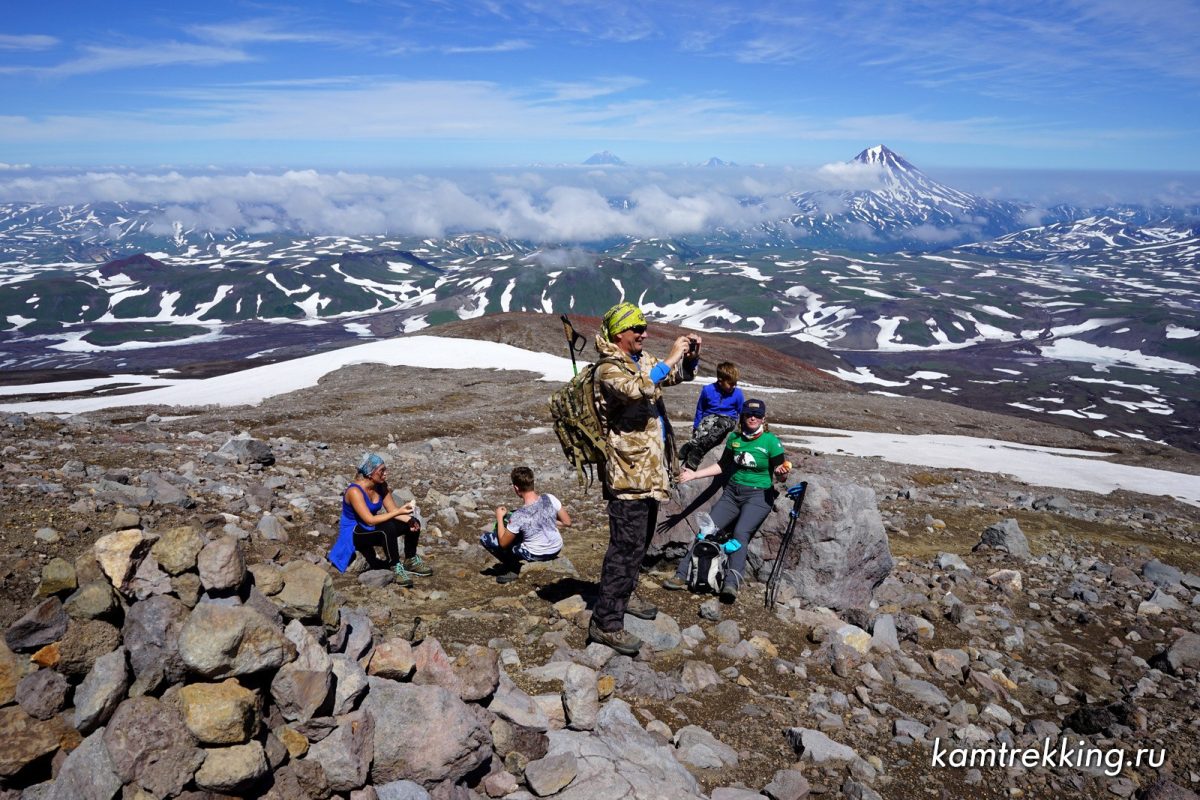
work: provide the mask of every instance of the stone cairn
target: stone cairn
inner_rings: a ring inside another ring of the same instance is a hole
[[[660,748],[619,699],[600,707],[596,671],[574,664],[561,696],[530,698],[502,673],[495,650],[473,644],[450,657],[436,640],[380,639],[365,614],[339,606],[327,570],[306,561],[248,566],[240,541],[226,535],[209,541],[193,526],[156,534],[133,528],[106,534],[75,565],[56,558],[44,568],[36,606],[6,630],[0,658],[0,797],[81,799],[243,797],[447,798],[468,796],[467,784],[495,797],[530,791],[539,796],[556,793],[576,779],[578,743],[564,737],[551,749],[551,728],[602,732],[609,750],[623,745],[643,754]],[[676,796],[695,796],[698,784],[673,757],[655,764],[642,757],[650,787],[657,781]]]

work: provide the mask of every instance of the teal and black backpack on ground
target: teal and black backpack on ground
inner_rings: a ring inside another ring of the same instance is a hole
[[[724,544],[715,536],[696,539],[688,556],[689,562],[686,579],[688,589],[694,593],[719,593],[724,578],[728,556]]]

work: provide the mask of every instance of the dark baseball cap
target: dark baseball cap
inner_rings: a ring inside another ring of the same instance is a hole
[[[743,416],[753,416],[761,418],[765,418],[766,414],[766,405],[764,401],[757,399],[750,399],[745,402],[742,412]]]

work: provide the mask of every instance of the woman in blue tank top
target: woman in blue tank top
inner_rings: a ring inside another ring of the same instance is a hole
[[[343,492],[338,536],[327,558],[338,570],[344,572],[351,562],[356,551],[362,554],[372,568],[392,568],[396,573],[398,583],[403,586],[412,586],[412,575],[427,576],[433,573],[416,552],[421,523],[413,514],[415,508],[412,501],[400,507],[396,504],[387,485],[387,468],[380,456],[372,453],[365,455],[357,470],[357,475]],[[377,558],[376,547],[382,545],[387,559]],[[404,556],[402,560],[399,545],[401,535],[404,539]]]

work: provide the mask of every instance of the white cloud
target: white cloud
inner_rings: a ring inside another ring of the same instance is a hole
[[[29,34],[25,35],[0,34],[0,50],[21,51],[32,51],[45,50],[55,46],[60,42],[57,37],[46,35]]]
[[[283,229],[334,234],[404,234],[435,236],[462,231],[494,231],[508,236],[539,241],[592,241],[617,236],[666,236],[702,233],[718,226],[747,227],[782,215],[780,203],[748,204],[721,182],[703,183],[698,170],[656,174],[653,182],[631,170],[617,182],[628,202],[619,208],[610,203],[604,175],[597,185],[584,171],[554,170],[542,173],[461,174],[455,180],[442,176],[383,177],[342,172],[329,174],[308,170],[276,174],[202,175],[93,172],[84,174],[0,179],[0,199],[58,204],[129,201],[159,205],[164,209],[155,226],[157,233],[170,233],[176,221],[190,229],[215,230],[241,228],[262,233]]]
[[[65,77],[118,70],[162,67],[181,64],[208,66],[249,61],[251,56],[238,49],[198,44],[168,41],[122,47],[116,46],[90,46],[82,48],[84,55],[51,67],[23,66],[0,68],[0,72],[10,74],[27,74],[48,77]]]
[[[880,166],[875,164],[866,164],[859,162],[837,162],[824,165],[818,170],[818,176],[827,182],[827,187],[831,189],[852,190],[875,190],[883,187],[884,172]]]
[[[530,49],[533,45],[529,41],[518,39],[511,39],[487,45],[460,46],[450,46],[442,48],[442,52],[449,54],[478,54],[511,52]]]

